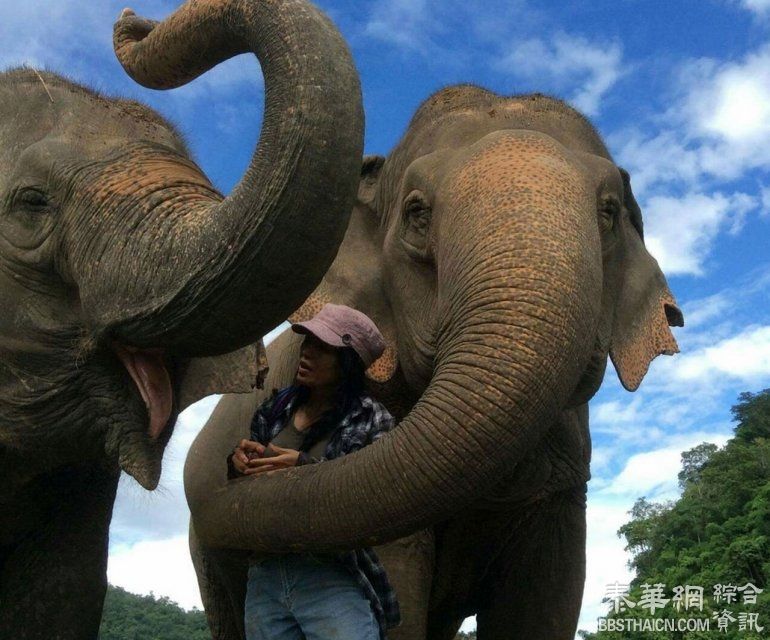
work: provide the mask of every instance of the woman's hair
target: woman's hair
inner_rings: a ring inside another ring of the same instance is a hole
[[[353,408],[365,390],[365,366],[359,355],[351,347],[341,347],[336,350],[340,372],[340,381],[335,391],[333,408],[323,414],[316,425],[306,434],[301,450],[307,451],[316,443],[321,440],[338,427],[341,421]],[[296,407],[301,406],[307,400],[310,391],[308,387],[300,386],[297,393]]]
[[[365,366],[359,355],[351,347],[343,347],[338,350],[338,361],[340,369],[340,382],[336,390],[335,404],[342,409],[343,415],[347,413],[350,407],[350,403],[357,400],[364,393],[365,387]]]

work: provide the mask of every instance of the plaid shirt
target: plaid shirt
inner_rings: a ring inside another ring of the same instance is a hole
[[[395,425],[395,420],[384,406],[369,396],[362,395],[332,434],[320,461],[334,459],[356,451],[384,436]],[[370,548],[363,548],[338,554],[338,559],[356,578],[371,606],[379,625],[381,639],[385,638],[387,629],[397,626],[400,622],[400,612],[396,595],[374,550]],[[271,398],[262,403],[255,413],[251,425],[251,439],[266,445],[285,427],[292,413],[297,394],[298,387],[288,387],[273,394]]]

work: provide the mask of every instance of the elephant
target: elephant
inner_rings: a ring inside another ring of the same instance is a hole
[[[0,638],[96,638],[106,587],[108,529],[121,468],[149,491],[158,484],[164,450],[179,412],[198,398],[216,392],[252,389],[264,367],[259,339],[298,306],[318,284],[334,258],[354,203],[363,146],[363,109],[358,75],[342,36],[323,13],[305,0],[191,0],[162,22],[148,21],[125,9],[113,29],[116,54],[129,74],[142,85],[162,89],[183,85],[224,60],[241,53],[255,53],[264,71],[266,98],[262,133],[247,171],[230,195],[223,197],[196,164],[176,128],[153,110],[135,101],[107,97],[53,73],[19,67],[0,74],[0,548]],[[295,251],[304,254],[301,268],[294,263]]]
[[[270,477],[227,479],[225,460],[234,443],[246,436],[253,411],[269,390],[289,384],[297,368],[299,337],[289,330],[268,347],[270,370],[264,392],[224,396],[190,448],[183,474],[191,514],[191,549],[213,636],[220,639],[241,638],[246,552],[330,551],[376,544],[402,605],[403,624],[388,637],[439,640],[453,639],[464,618],[476,613],[479,639],[573,639],[576,630],[585,575],[585,505],[591,451],[587,403],[600,387],[610,357],[625,389],[636,390],[655,356],[679,351],[669,326],[683,326],[683,317],[657,263],[645,248],[641,212],[631,189],[629,173],[616,165],[594,126],[567,103],[541,94],[504,97],[476,85],[457,85],[436,92],[419,107],[402,139],[387,157],[364,157],[357,198],[341,249],[321,284],[290,318],[302,322],[329,301],[361,309],[379,325],[389,347],[367,372],[368,390],[397,417],[397,427],[378,442],[345,458],[277,472]]]

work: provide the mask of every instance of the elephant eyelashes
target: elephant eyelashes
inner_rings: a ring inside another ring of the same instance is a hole
[[[49,206],[49,201],[46,195],[40,190],[32,188],[21,189],[16,195],[15,202],[18,206],[29,211],[36,212],[44,211]]]
[[[431,222],[431,209],[424,195],[419,191],[414,190],[404,199],[402,239],[409,254],[416,259],[425,260],[430,260],[428,245],[428,234]]]
[[[614,228],[615,222],[621,210],[620,202],[613,196],[606,196],[601,199],[599,210],[600,218],[600,223],[602,230],[610,231]]]

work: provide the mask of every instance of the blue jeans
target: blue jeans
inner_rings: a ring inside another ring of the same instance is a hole
[[[249,568],[245,610],[245,628],[247,640],[380,640],[379,628],[369,603],[353,575],[342,565],[332,558],[327,559],[305,554],[290,554],[263,559]]]

